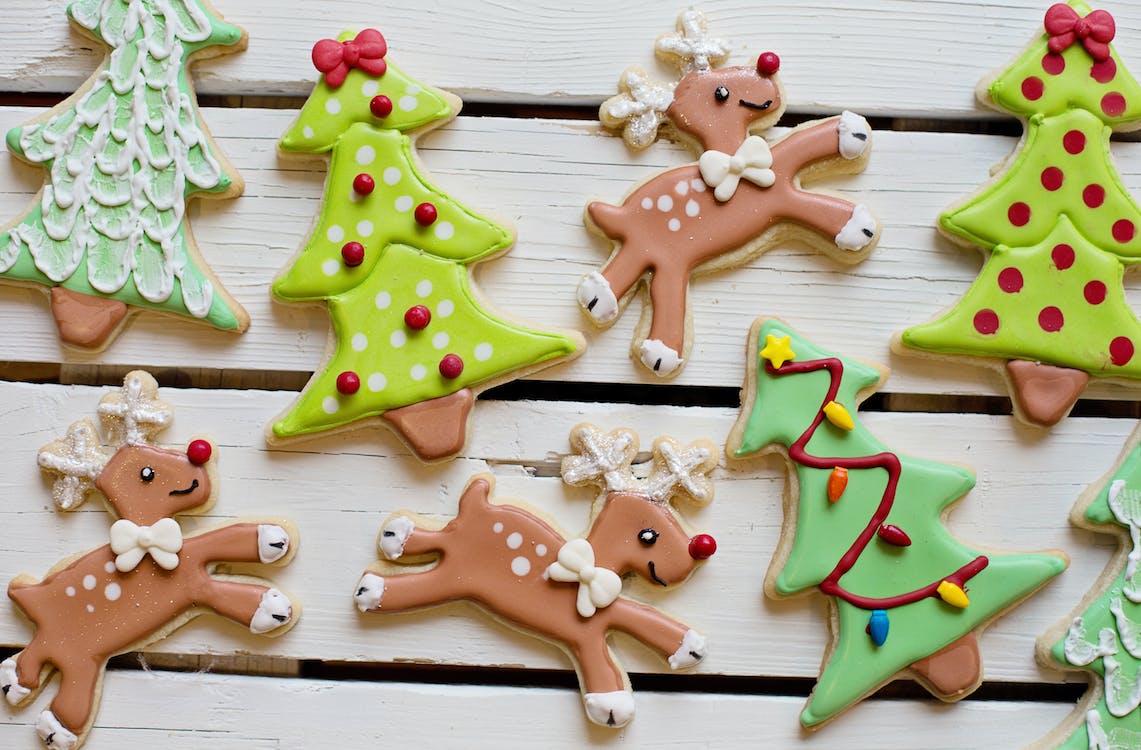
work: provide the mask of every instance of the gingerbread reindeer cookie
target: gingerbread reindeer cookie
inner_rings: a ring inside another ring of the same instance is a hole
[[[680,371],[693,341],[687,289],[692,275],[742,265],[752,258],[791,239],[802,241],[846,264],[864,260],[878,239],[878,224],[866,208],[834,196],[802,189],[800,178],[861,172],[867,164],[871,129],[864,118],[852,113],[804,124],[771,143],[752,133],[774,126],[785,109],[784,90],[776,76],[781,61],[772,51],[761,54],[752,66],[716,69],[728,56],[728,45],[707,35],[705,20],[698,11],[688,10],[679,17],[677,33],[658,39],[657,55],[678,65],[683,78],[675,84],[656,83],[637,67],[624,72],[619,94],[603,103],[599,116],[606,127],[620,129],[628,145],[639,150],[652,144],[664,124],[699,151],[699,161],[661,173],[636,187],[618,206],[595,200],[586,207],[586,225],[611,243],[612,255],[604,267],[582,279],[576,297],[596,326],[611,326],[645,278],[650,294],[634,339],[632,355],[663,378]]]
[[[570,441],[576,452],[563,460],[562,475],[569,485],[598,484],[605,490],[588,533],[571,539],[538,514],[518,504],[490,503],[494,480],[489,474],[473,477],[459,501],[459,515],[441,528],[408,513],[396,514],[385,523],[377,545],[386,560],[407,564],[434,555],[439,563],[425,572],[388,576],[380,566],[363,574],[354,597],[361,612],[399,612],[457,601],[471,601],[509,625],[562,647],[576,664],[588,718],[599,725],[621,727],[634,717],[634,701],[625,672],[617,662],[606,639],[612,629],[625,632],[662,654],[674,669],[693,666],[706,655],[705,638],[653,607],[622,596],[622,576],[633,572],[664,588],[682,582],[717,549],[713,538],[705,534],[690,536],[668,501],[678,493],[704,504],[712,498],[712,485],[707,475],[718,462],[718,452],[711,442],[701,440],[683,448],[667,437],[655,440],[649,478],[639,481],[630,467],[639,447],[636,434],[624,428],[606,433],[587,423],[573,428]]]
[[[255,634],[279,635],[295,623],[297,608],[287,595],[254,579],[214,575],[214,567],[224,562],[285,564],[293,557],[298,537],[285,522],[235,522],[185,538],[176,515],[205,512],[214,505],[216,481],[212,444],[200,438],[182,450],[160,448],[151,441],[172,419],[172,409],[157,397],[157,383],[147,372],[129,372],[121,391],[105,396],[97,407],[111,451],[106,450],[91,420],[73,423],[64,437],[41,448],[37,459],[43,471],[54,478],[52,493],[56,506],[65,511],[77,509],[90,494],[101,494],[117,519],[110,528],[110,543],[60,563],[41,581],[22,574],[9,583],[8,595],[36,626],[33,640],[24,650],[0,663],[0,688],[11,705],[27,704],[44,686],[53,667],[61,673],[60,688],[50,706],[39,717],[35,729],[47,747],[70,750],[81,745],[94,720],[107,659],[160,640],[207,609],[247,626]]]

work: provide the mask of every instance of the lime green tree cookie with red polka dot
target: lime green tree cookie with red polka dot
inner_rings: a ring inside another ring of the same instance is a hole
[[[1064,417],[1084,390],[1090,376],[1141,380],[1141,324],[1126,303],[1122,285],[1124,266],[1141,260],[1141,209],[1124,187],[1108,152],[1111,132],[1141,128],[1141,88],[1110,45],[1116,31],[1112,15],[1079,2],[1053,5],[1045,15],[1044,32],[1010,66],[980,86],[979,97],[988,105],[1021,116],[1027,125],[1023,142],[1007,166],[977,194],[944,212],[939,227],[955,240],[982,247],[989,255],[979,276],[961,301],[938,320],[904,331],[903,345],[942,354],[968,354],[1002,362],[1019,417],[1030,423],[1049,427]]]
[[[475,390],[516,378],[579,353],[585,344],[576,332],[546,332],[523,327],[490,310],[473,289],[469,266],[504,253],[515,241],[511,230],[471,211],[431,184],[415,156],[415,136],[452,120],[460,110],[459,98],[416,82],[387,61],[387,42],[379,31],[369,29],[316,43],[312,60],[323,76],[279,145],[284,152],[332,155],[321,214],[305,246],[273,284],[274,295],[286,302],[326,302],[336,334],[328,358],[293,405],[276,420],[267,435],[270,442],[346,427],[379,418],[396,431],[423,461],[453,456],[465,443]]]

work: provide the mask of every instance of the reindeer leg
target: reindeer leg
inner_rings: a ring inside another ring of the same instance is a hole
[[[91,720],[99,683],[103,672],[103,663],[81,658],[60,666],[60,688],[49,708],[39,715],[36,728],[38,735],[47,747],[62,750],[70,750],[78,744],[77,736],[83,732]]]
[[[276,589],[257,584],[204,577],[204,582],[195,590],[194,598],[196,603],[207,607],[222,616],[249,627],[253,634],[262,634],[279,629],[290,623],[292,616],[292,604],[288,597]]]
[[[605,632],[600,630],[595,637],[569,644],[573,655],[578,663],[582,681],[584,706],[590,720],[596,724],[612,727],[625,726],[634,716],[635,706],[632,693],[626,688],[624,672],[615,662],[605,638]]]
[[[773,146],[774,168],[782,174],[791,176],[815,161],[838,156],[848,160],[858,159],[865,154],[870,141],[870,127],[864,118],[846,110],[842,115],[821,121],[814,125],[797,130]]]
[[[40,678],[45,664],[49,661],[42,639],[36,638],[22,651],[0,663],[0,688],[9,704],[15,707],[27,700],[40,686]]]
[[[454,574],[445,572],[441,566],[422,572],[383,577],[368,571],[362,576],[354,593],[354,599],[360,612],[382,612],[387,613],[421,608],[464,598],[464,594],[459,588]]]
[[[661,377],[666,377],[678,369],[682,362],[681,353],[684,346],[685,336],[687,295],[689,280],[689,269],[670,270],[658,266],[653,275],[650,285],[651,303],[651,326],[648,338],[643,341],[639,348],[640,359],[645,366]]]
[[[272,563],[278,561],[288,553],[291,541],[289,533],[284,527],[268,524],[238,523],[188,538],[184,543],[183,556],[203,563],[216,561]]]
[[[832,196],[804,191],[796,191],[795,200],[789,201],[784,216],[824,235],[842,249],[855,252],[867,247],[874,239],[878,230],[878,224],[867,208]]]
[[[627,633],[659,652],[666,657],[672,669],[682,669],[697,665],[707,654],[705,637],[695,631],[652,608],[635,602],[623,600],[618,608],[612,607],[610,626]]]
[[[583,278],[577,290],[577,299],[584,310],[596,325],[607,326],[617,319],[619,312],[619,300],[634,286],[649,267],[646,259],[647,255],[629,244],[623,244],[603,268],[600,272],[592,272]]]

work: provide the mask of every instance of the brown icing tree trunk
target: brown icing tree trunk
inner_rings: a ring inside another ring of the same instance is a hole
[[[72,346],[90,349],[101,349],[122,323],[128,311],[127,305],[121,301],[80,293],[59,286],[51,288],[51,308],[58,328],[61,341]]]
[[[978,643],[973,630],[931,655],[911,664],[910,669],[923,684],[933,693],[944,700],[954,700],[970,692],[981,680],[981,664]]]
[[[1051,427],[1068,414],[1074,404],[1084,391],[1089,379],[1089,374],[1081,370],[1038,363],[1022,360],[1012,360],[1005,365],[1018,411],[1030,423],[1046,427]]]
[[[459,452],[466,439],[468,417],[474,401],[473,393],[466,388],[449,395],[386,411],[382,416],[399,432],[407,443],[422,460],[429,461],[444,458]]]

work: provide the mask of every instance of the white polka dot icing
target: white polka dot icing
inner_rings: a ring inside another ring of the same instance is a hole
[[[357,226],[357,232],[360,237],[365,238],[369,237],[373,234],[374,226],[372,222],[368,220],[361,220]]]
[[[115,563],[109,560],[104,566],[104,570],[108,573],[114,573],[116,569]]]
[[[671,196],[667,195],[663,195],[658,198],[657,205],[659,212],[667,212],[673,209],[673,200]]]
[[[68,597],[72,597],[76,596],[77,590],[72,586],[68,586],[65,590],[65,592]]]
[[[400,169],[394,166],[389,166],[382,172],[382,179],[385,184],[392,186],[400,182],[402,175]],[[407,197],[410,202],[412,197]]]
[[[454,235],[454,227],[450,222],[444,221],[436,222],[434,232],[439,239],[444,240],[450,240]]]
[[[432,344],[435,349],[442,349],[448,345],[450,341],[450,336],[445,332],[439,332],[434,335],[432,339]]]
[[[379,93],[380,85],[378,81],[370,79],[364,82],[361,90],[363,95],[371,100],[375,96]]]
[[[504,526],[502,522],[497,522],[493,524],[492,530],[496,534],[502,533]]]
[[[482,362],[490,359],[493,353],[493,348],[491,344],[486,342],[484,342],[477,345],[474,350],[474,355],[475,359]]]
[[[641,204],[642,208],[646,210],[651,210],[654,205],[653,199],[647,196],[642,199]]]
[[[700,206],[695,200],[691,199],[687,201],[685,208],[685,212],[687,216],[694,217],[698,216],[700,213]]]
[[[82,583],[84,589],[88,590],[92,590],[96,587],[97,583],[96,578],[92,575],[88,574],[83,578]]]
[[[403,347],[407,341],[407,333],[403,330],[395,330],[390,336],[390,343],[392,347],[397,348]]]
[[[680,180],[675,186],[675,192],[680,196],[684,196],[688,193],[689,187],[688,183],[684,180]]]
[[[412,209],[414,202],[412,197],[407,195],[403,195],[395,198],[394,206],[397,211],[403,213]]]
[[[303,129],[303,136],[307,139],[311,139],[315,136],[315,132],[311,126],[305,126]]]
[[[338,225],[331,225],[326,232],[326,236],[329,241],[335,243],[341,243],[345,238],[345,233],[343,228]]]
[[[387,378],[381,373],[372,373],[367,380],[367,386],[370,391],[375,392],[380,392],[384,390],[387,385]]]
[[[362,333],[356,333],[351,340],[351,346],[354,351],[359,352],[364,351],[368,345],[368,339],[366,335]]]
[[[376,150],[371,146],[366,145],[360,147],[357,152],[355,157],[358,164],[362,166],[367,166],[373,163],[376,158]]]
[[[339,402],[337,398],[332,396],[326,396],[322,402],[322,407],[326,414],[332,415],[337,413],[339,409]]]
[[[414,96],[404,96],[400,98],[398,106],[402,110],[406,112],[414,111],[419,105],[419,99]]]
[[[112,582],[107,585],[104,590],[104,595],[107,600],[112,602],[116,601],[121,597],[122,593],[121,587],[118,583]]]
[[[422,381],[427,375],[427,368],[421,364],[415,364],[410,371],[410,376],[413,381]]]
[[[546,545],[539,543],[535,548],[535,554],[540,557],[544,557],[547,553],[547,549]]]
[[[340,113],[342,108],[341,102],[333,96],[326,101],[325,107],[328,114],[336,115]]]
[[[380,291],[375,298],[375,304],[378,310],[386,310],[391,304],[391,296],[389,292],[385,291]]]
[[[340,269],[342,265],[333,259],[328,259],[322,263],[322,272],[328,276],[334,276]]]
[[[510,564],[512,572],[517,576],[521,577],[527,575],[531,569],[531,563],[526,557],[518,556],[513,558]]]
[[[425,279],[418,283],[415,290],[417,297],[424,298],[431,294],[433,286],[431,281]]]
[[[513,532],[507,537],[506,542],[507,547],[511,549],[517,549],[523,544],[523,536],[518,532]]]
[[[667,223],[668,229],[672,232],[676,232],[680,230],[681,225],[680,221],[676,218],[671,218]]]
[[[453,314],[455,308],[454,303],[450,300],[444,299],[437,306],[437,315],[442,318],[446,318]]]

